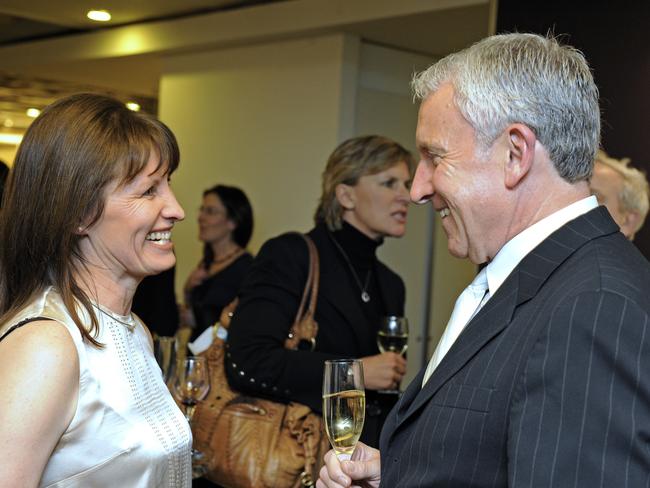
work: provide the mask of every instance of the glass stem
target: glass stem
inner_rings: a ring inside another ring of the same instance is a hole
[[[195,411],[196,405],[197,404],[185,404],[184,407],[184,413],[185,417],[190,425]]]

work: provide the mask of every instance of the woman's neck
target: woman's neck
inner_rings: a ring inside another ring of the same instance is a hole
[[[95,273],[92,265],[89,265],[87,270],[76,274],[75,280],[78,285],[93,302],[117,314],[126,316],[130,313],[133,298],[139,282],[131,277],[125,278],[121,280],[114,276],[109,276],[110,272],[108,270],[98,269]]]
[[[239,251],[241,250],[240,246],[233,241],[234,240],[230,239],[225,239],[212,243],[211,246],[213,253],[213,261],[222,261],[228,259],[231,255],[235,255]]]
[[[333,232],[333,236],[342,247],[352,263],[355,267],[365,268],[369,267],[376,258],[376,249],[382,243],[382,239],[376,240],[372,239],[352,225],[344,221],[341,229]]]

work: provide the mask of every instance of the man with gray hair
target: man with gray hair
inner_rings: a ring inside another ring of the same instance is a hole
[[[606,206],[612,217],[619,226],[621,231],[629,240],[633,240],[636,234],[643,225],[648,212],[649,204],[649,193],[648,182],[644,173],[637,169],[630,166],[630,158],[618,159],[612,158],[600,149],[596,156],[593,174],[590,183],[591,189],[600,204]]]
[[[359,443],[351,460],[341,460],[330,450],[316,486],[332,488],[352,486],[401,488],[412,487],[543,487],[646,486],[650,475],[649,427],[650,423],[650,298],[650,265],[621,233],[607,211],[591,196],[588,182],[599,142],[600,120],[597,89],[582,53],[555,40],[532,34],[508,34],[489,37],[466,49],[441,60],[413,79],[414,94],[421,100],[416,137],[420,158],[410,194],[413,201],[431,203],[441,218],[451,255],[486,265],[459,298],[432,359],[409,386],[385,422],[379,451]]]

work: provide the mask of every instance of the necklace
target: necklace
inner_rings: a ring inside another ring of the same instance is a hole
[[[372,267],[367,272],[364,284],[362,285],[360,278],[356,272],[347,254],[342,247],[332,235],[328,234],[335,245],[343,257],[351,272],[358,286],[361,291],[361,299],[364,303],[368,303],[371,299],[371,298],[367,290],[372,270]]]
[[[133,315],[125,316],[119,316],[91,302],[94,308],[111,319],[123,325],[131,332],[135,331],[136,324],[132,316]],[[123,320],[125,318],[129,322]]]
[[[216,264],[221,263],[227,261],[235,256],[244,252],[244,249],[238,247],[232,252],[224,256],[219,258],[215,258],[212,260],[212,264]]]

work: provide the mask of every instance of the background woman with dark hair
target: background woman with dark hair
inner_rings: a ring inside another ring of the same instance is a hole
[[[237,187],[217,185],[204,191],[198,219],[199,229],[199,238],[204,244],[203,257],[196,269],[189,275],[184,288],[186,309],[191,315],[188,321],[194,326],[193,339],[206,328],[217,322],[223,308],[236,297],[245,274],[253,258],[246,250],[253,228],[253,212],[248,199],[243,191]]]
[[[146,114],[129,111],[120,101],[94,94],[82,94],[64,98],[46,108],[29,127],[17,152],[0,215],[0,325],[0,486],[28,488],[51,486],[134,487],[190,487],[191,475],[189,426],[168,391],[153,355],[151,337],[142,323],[130,311],[133,294],[143,277],[164,271],[176,264],[171,235],[175,222],[185,218],[168,182],[180,159],[175,137],[165,125]]]
[[[376,258],[376,250],[385,237],[401,237],[405,233],[409,200],[408,187],[411,176],[412,155],[396,142],[382,136],[365,136],[344,141],[330,156],[322,177],[322,195],[315,217],[316,226],[308,233],[318,249],[320,262],[320,284],[315,317],[319,327],[314,350],[286,350],[283,343],[297,310],[308,272],[308,252],[304,240],[294,233],[281,235],[266,242],[252,264],[239,295],[240,302],[229,329],[227,370],[229,382],[238,390],[283,401],[298,401],[318,412],[322,410],[322,380],[325,360],[341,358],[363,358],[367,407],[362,441],[376,446],[383,419],[397,400],[397,394],[381,394],[377,390],[396,388],[406,370],[406,362],[402,356],[391,352],[380,354],[376,341],[381,316],[404,314],[405,288],[401,278]]]

